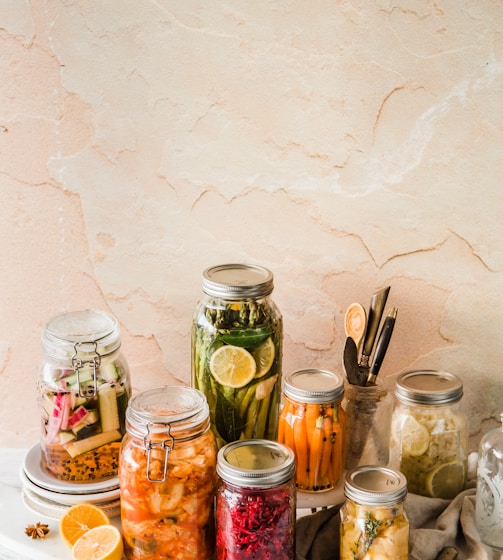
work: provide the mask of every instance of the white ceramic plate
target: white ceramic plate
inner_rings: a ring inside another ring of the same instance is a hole
[[[33,494],[61,505],[73,505],[78,503],[87,502],[98,504],[104,503],[119,499],[120,495],[120,489],[118,488],[107,491],[95,493],[94,494],[88,493],[82,494],[57,492],[43,488],[35,484],[27,475],[21,467],[20,472],[20,477],[24,488],[28,489]]]
[[[75,483],[59,480],[51,476],[42,469],[42,452],[39,442],[30,448],[25,456],[22,467],[26,475],[33,483],[42,488],[56,492],[66,494],[95,494],[101,492],[107,492],[119,487],[118,477],[99,482],[87,483]]]

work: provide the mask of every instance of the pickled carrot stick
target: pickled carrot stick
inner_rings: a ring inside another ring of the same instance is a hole
[[[306,404],[305,414],[306,430],[308,442],[308,453],[310,453],[310,449],[312,444],[312,438],[315,432],[317,419],[321,414],[323,409],[322,405],[316,404]]]
[[[320,481],[325,482],[325,485],[328,484],[327,475],[331,457],[332,455],[332,442],[333,422],[331,416],[324,416],[322,423],[322,442],[323,440],[322,448],[320,470]]]
[[[295,453],[297,460],[297,483],[299,487],[304,488],[309,487],[309,473],[308,469],[309,467],[307,451],[307,436],[304,415],[295,418],[293,428],[293,432],[295,448]]]
[[[316,421],[315,429],[314,430],[311,441],[311,447],[309,455],[309,470],[312,483],[312,489],[317,490],[319,486],[319,480],[323,442],[323,433],[322,426],[324,417],[319,415]]]

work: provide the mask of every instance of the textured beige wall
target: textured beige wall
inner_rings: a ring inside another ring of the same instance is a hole
[[[275,273],[274,298],[283,313],[285,324],[284,371],[310,366],[340,370],[344,340],[343,315],[352,300],[368,306],[373,291],[390,284],[389,304],[399,308],[398,322],[381,375],[388,377],[409,368],[449,369],[463,377],[473,444],[503,408],[502,170],[503,166],[503,3],[495,0],[387,1],[230,0],[226,2],[197,0],[0,0],[0,392],[0,446],[27,446],[38,440],[36,397],[37,368],[42,356],[39,340],[44,321],[61,311],[92,307],[108,310],[119,319],[136,391],[166,382],[190,382],[190,320],[200,293],[201,271],[208,266],[233,261],[266,265]]]

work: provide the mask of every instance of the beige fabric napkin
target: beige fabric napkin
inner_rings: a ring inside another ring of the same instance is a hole
[[[458,551],[457,560],[491,560],[493,557],[491,549],[480,542],[475,524],[475,488],[469,488],[461,493],[453,500],[447,500],[428,498],[408,493],[405,503],[405,508],[410,524],[410,551],[409,560],[435,560],[441,551],[448,546],[455,547]],[[296,530],[296,560],[339,560],[339,505],[298,519]]]

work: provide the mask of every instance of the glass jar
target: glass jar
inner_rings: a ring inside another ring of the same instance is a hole
[[[217,471],[221,479],[216,496],[216,560],[261,560],[267,558],[278,560],[295,560],[295,536],[296,502],[295,483],[293,478],[295,467],[293,452],[285,446],[273,441],[255,439],[240,441],[228,444],[219,450],[217,462]]]
[[[409,492],[431,497],[451,499],[464,489],[467,470],[467,448],[468,442],[467,421],[459,406],[463,393],[463,382],[453,373],[429,370],[405,372],[397,378],[395,389],[396,402],[393,414],[390,444],[390,466],[399,470],[407,477]]]
[[[214,550],[214,520],[212,507],[216,485],[216,449],[215,440],[209,426],[209,412],[207,402],[203,394],[193,388],[180,386],[164,386],[144,391],[131,398],[126,414],[127,432],[122,442],[119,476],[121,500],[121,523],[126,558],[137,560],[160,560],[166,558],[182,558],[186,560],[210,560]]]
[[[361,465],[388,465],[389,459],[389,446],[392,412],[393,414],[393,399],[381,379],[377,378],[374,385],[358,386],[345,382],[345,391],[342,405],[347,417],[345,445],[345,469],[350,470]]]
[[[216,436],[218,448],[235,440],[256,438],[276,439],[281,390],[282,316],[270,296],[273,289],[273,274],[263,267],[235,264],[211,267],[204,271],[202,287],[204,296],[199,303],[193,320],[192,337],[192,385],[206,395],[209,404],[212,428]]]
[[[403,474],[388,468],[379,466],[361,466],[351,471],[346,475],[345,486],[346,500],[340,511],[340,560],[362,560],[382,558],[397,560],[407,560],[409,544],[409,523],[404,508],[404,502],[407,492],[407,483]]]
[[[342,475],[344,467],[343,459],[344,445],[345,413],[341,407],[344,390],[343,379],[335,373],[318,369],[306,369],[291,373],[285,378],[283,390],[284,402],[278,421],[278,441],[286,445],[294,451],[296,464],[296,487],[308,491],[319,491],[333,489]]]
[[[479,456],[477,474],[476,509],[476,523],[481,541],[495,549],[503,551],[503,427],[501,426],[483,435],[479,445]],[[500,419],[503,425],[503,412]]]
[[[115,318],[101,311],[87,310],[66,313],[56,316],[47,322],[41,337],[45,356],[38,385],[39,407],[41,414],[41,438],[42,466],[46,472],[57,479],[75,482],[96,482],[117,476],[120,442],[125,431],[125,414],[131,390],[128,366],[120,351],[121,343],[119,326]]]

